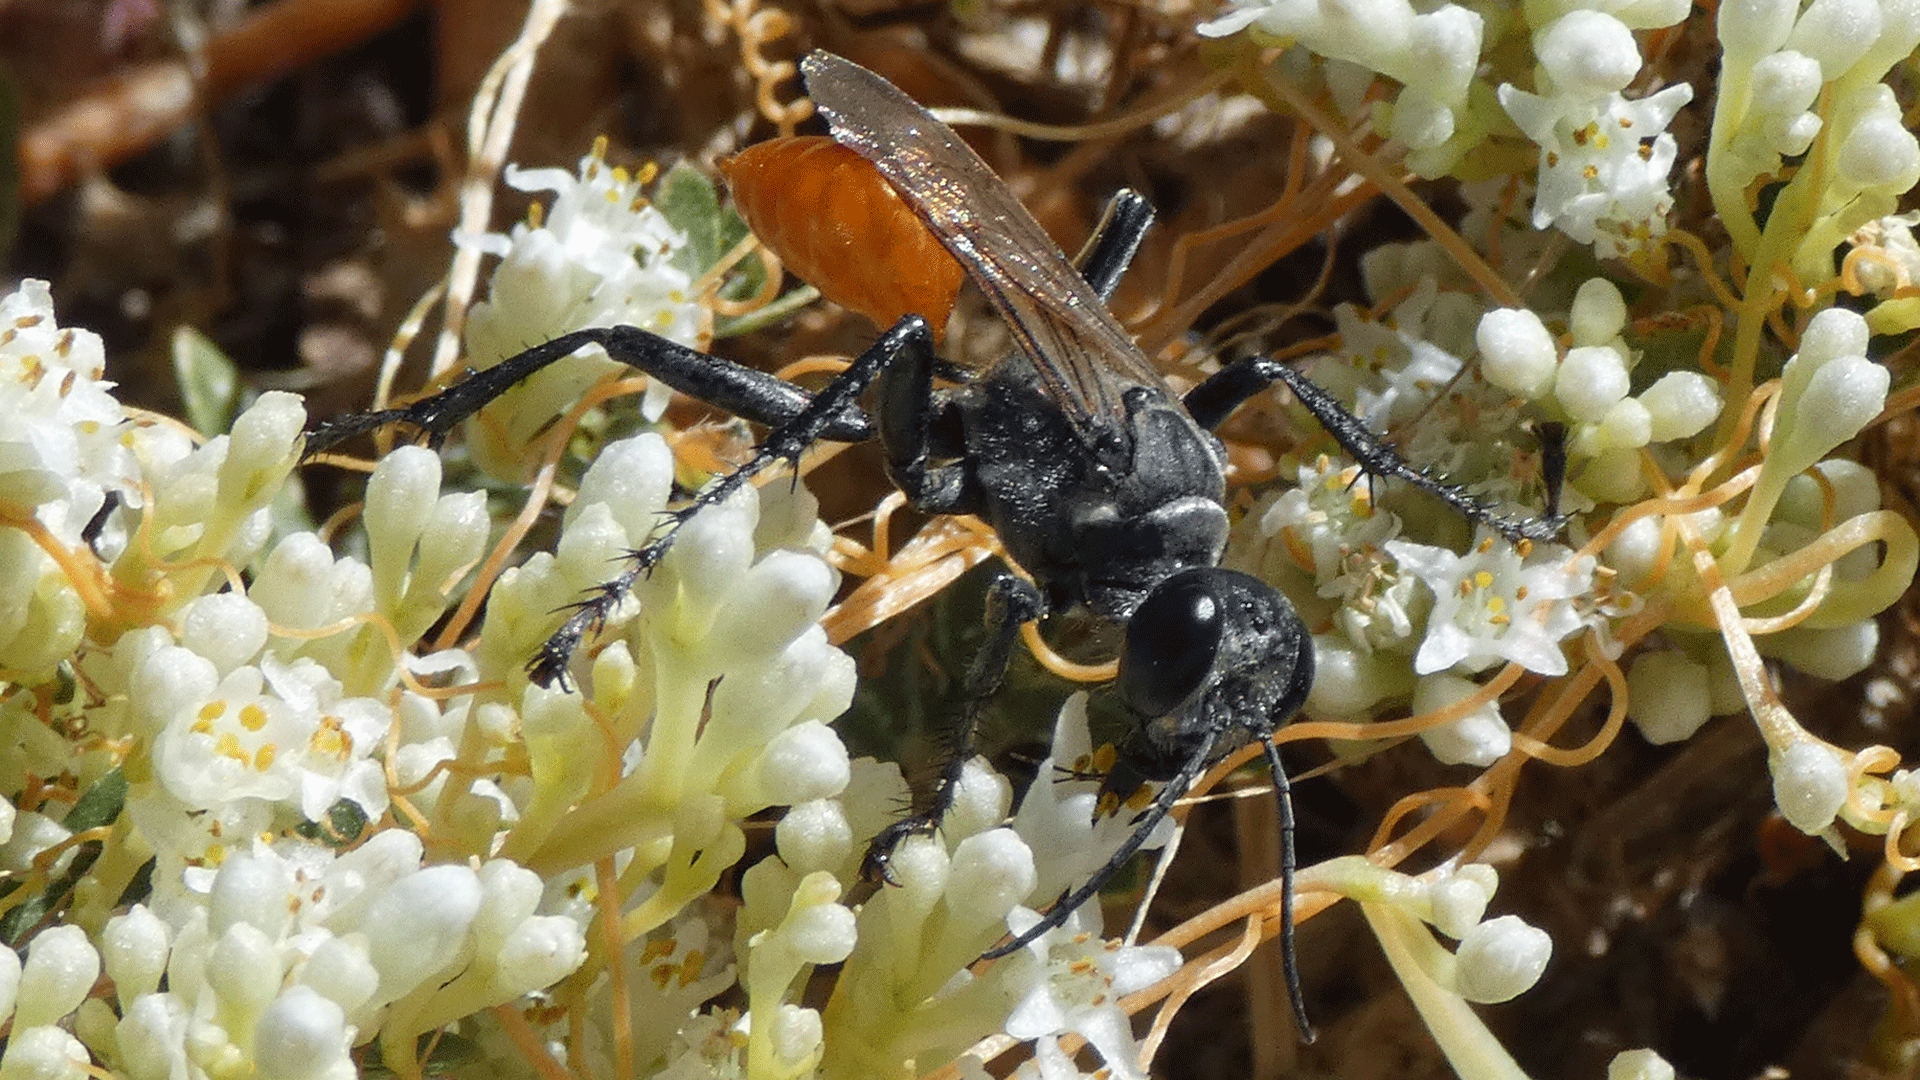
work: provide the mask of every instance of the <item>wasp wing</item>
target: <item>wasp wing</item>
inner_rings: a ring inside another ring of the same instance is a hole
[[[1163,380],[1103,302],[1014,194],[955,132],[882,77],[844,58],[817,49],[801,62],[808,90],[836,140],[872,162],[964,267],[1003,318],[1049,394],[1088,441],[1098,443],[1126,430],[1124,392],[1135,384],[1164,389]]]

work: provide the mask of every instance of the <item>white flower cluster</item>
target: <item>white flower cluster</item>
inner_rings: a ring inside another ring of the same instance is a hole
[[[1314,53],[1347,64],[1345,85],[1356,102],[1377,71],[1403,84],[1392,104],[1389,132],[1410,149],[1413,166],[1424,175],[1441,175],[1484,135],[1483,124],[1471,114],[1469,97],[1483,41],[1484,19],[1479,12],[1460,4],[1442,3],[1420,11],[1405,0],[1344,0],[1335,4],[1312,0],[1234,0],[1234,9],[1197,29],[1205,37],[1223,37],[1250,28],[1275,38],[1296,40]]]
[[[1533,42],[1540,67],[1534,93],[1502,83],[1498,100],[1521,130],[1541,148],[1532,222],[1539,229],[1553,225],[1603,258],[1629,253],[1663,234],[1672,201],[1667,179],[1676,158],[1676,142],[1664,129],[1693,95],[1687,83],[1668,87],[1642,99],[1628,100],[1621,92],[1639,75],[1641,59],[1633,28],[1666,26],[1685,16],[1686,5],[1625,5],[1618,14],[1577,8],[1536,29]],[[1652,19],[1630,25],[1620,15]]]
[[[1172,948],[1126,946],[1100,938],[1080,912],[1021,951],[991,965],[969,969],[977,957],[1006,932],[1023,932],[1039,919],[1024,903],[1048,902],[1106,860],[1130,831],[1121,816],[1094,817],[1097,781],[1037,782],[1009,819],[1010,785],[978,760],[968,763],[955,805],[935,836],[909,837],[893,853],[888,870],[896,885],[871,896],[854,914],[835,906],[795,923],[801,894],[830,906],[858,877],[864,838],[878,829],[905,792],[897,769],[862,760],[844,798],[796,805],[776,832],[782,857],[755,864],[742,881],[745,903],[736,937],[750,972],[744,980],[759,1016],[795,981],[802,964],[845,962],[823,1013],[783,1005],[806,1040],[789,1040],[779,1075],[796,1076],[816,1060],[827,1075],[868,1075],[906,1060],[948,1061],[995,1031],[1036,1042],[1057,1076],[1081,1076],[1057,1047],[1057,1036],[1076,1033],[1099,1052],[1106,1075],[1141,1078],[1137,1047],[1118,999],[1170,975],[1181,962]],[[1083,695],[1063,710],[1051,757],[1040,765],[1040,777],[1055,775],[1055,764],[1083,770],[1091,758]]]
[[[1345,855],[1309,870],[1308,887],[1333,891],[1356,900],[1381,939],[1384,949],[1431,1024],[1430,1002],[1423,1000],[1423,990],[1482,1005],[1508,1001],[1531,988],[1544,972],[1553,950],[1549,935],[1514,915],[1485,918],[1486,909],[1498,887],[1498,871],[1484,863],[1451,864],[1417,877],[1380,867],[1362,857]],[[1459,942],[1451,954],[1435,940],[1432,930]]]
[[[1747,0],[1721,7],[1716,28],[1724,53],[1709,179],[1717,188],[1742,189],[1755,178],[1779,172],[1782,158],[1806,154],[1818,136],[1832,148],[1830,170],[1818,195],[1817,220],[1794,254],[1795,270],[1817,277],[1830,273],[1831,250],[1857,228],[1895,212],[1899,199],[1920,180],[1920,142],[1907,128],[1893,90],[1881,80],[1920,46],[1920,7],[1911,0],[1814,0],[1801,10],[1798,0]],[[1824,106],[1816,106],[1823,92],[1831,94]]]
[[[463,240],[502,260],[492,273],[489,298],[473,305],[464,332],[469,365],[484,370],[534,344],[582,328],[632,324],[694,348],[704,348],[710,335],[708,310],[689,295],[692,279],[676,258],[688,241],[644,196],[652,171],[638,176],[604,162],[604,138],[580,161],[577,175],[558,168],[505,169],[505,182],[522,192],[555,192],[553,203],[530,221],[514,225],[505,237],[493,233]],[[480,466],[499,479],[518,480],[527,472],[524,449],[538,428],[571,407],[588,387],[614,373],[632,372],[593,345],[520,383],[484,414],[495,422],[469,424],[469,443]],[[668,390],[658,383],[649,388],[644,413],[656,420],[667,405]],[[499,417],[514,419],[503,428]]]
[[[48,559],[4,596],[11,608],[83,611],[54,657],[82,687],[50,729],[39,683],[12,683],[5,697],[8,834],[0,858],[26,889],[64,872],[76,823],[46,801],[11,813],[31,778],[68,775],[90,789],[124,777],[124,811],[60,925],[31,937],[25,966],[0,949],[0,1004],[18,1007],[0,1072],[67,1078],[101,1066],[138,1079],[242,1075],[345,1080],[372,1041],[395,1071],[417,1073],[418,1038],[455,1022],[491,1071],[524,1074],[529,1050],[487,1011],[514,1006],[550,1051],[605,1071],[626,1060],[647,1075],[796,1077],[950,1058],[997,1031],[1036,1041],[1057,1075],[1079,1075],[1057,1038],[1078,1033],[1101,1054],[1109,1075],[1142,1076],[1121,998],[1175,970],[1176,952],[1106,943],[1075,919],[1003,961],[970,971],[981,952],[1103,861],[1130,831],[1120,817],[1095,818],[1096,783],[1040,784],[1010,817],[1008,783],[975,761],[941,833],[903,843],[891,866],[901,884],[850,908],[864,845],[907,796],[896,769],[850,761],[829,726],[853,696],[853,666],[816,625],[838,582],[821,555],[831,540],[803,488],[748,488],[694,518],[574,673],[584,695],[531,687],[521,669],[565,606],[655,530],[672,487],[673,457],[653,433],[608,445],[583,476],[556,549],[500,574],[470,649],[425,645],[485,553],[489,524],[481,494],[446,492],[438,456],[413,446],[389,454],[370,477],[364,512],[367,561],[339,555],[311,531],[272,537],[268,509],[296,463],[305,413],[292,395],[268,394],[205,446],[126,417],[99,381],[98,339],[56,327],[43,285],[4,301],[15,331],[0,356],[30,393],[13,413],[26,512],[0,531]],[[780,854],[746,871],[737,912],[703,902],[747,850],[746,819],[774,806],[791,806],[775,832]],[[1056,757],[1084,769],[1091,757],[1082,700],[1063,715]],[[814,966],[845,964],[824,1009],[801,1004]],[[611,916],[625,945],[611,957],[588,930]],[[41,642],[17,642],[6,663],[22,673]],[[737,984],[745,1009],[712,1004]]]
[[[1490,96],[1541,151],[1533,216],[1535,228],[1556,227],[1604,257],[1634,252],[1664,233],[1672,199],[1667,185],[1677,146],[1665,129],[1693,94],[1683,83],[1631,101],[1622,94],[1641,72],[1641,56],[1632,31],[1670,26],[1686,16],[1690,5],[1676,0],[1630,0],[1605,3],[1548,3],[1527,8],[1538,65],[1531,92],[1505,81],[1495,87],[1483,67],[1484,19],[1478,11],[1450,3],[1419,10],[1402,0],[1235,0],[1230,12],[1198,28],[1204,36],[1222,37],[1246,30],[1298,45],[1330,61],[1324,78],[1351,114],[1361,108],[1376,73],[1401,83],[1379,128],[1406,148],[1406,163],[1421,176],[1438,177],[1458,170],[1500,123]]]
[[[1629,503],[1647,493],[1647,481],[1640,467],[1641,450],[1651,445],[1691,438],[1716,421],[1722,408],[1719,385],[1701,372],[1669,371],[1637,395],[1629,394],[1638,357],[1621,336],[1627,321],[1626,305],[1616,285],[1597,277],[1580,285],[1566,318],[1570,344],[1563,354],[1539,315],[1528,309],[1495,309],[1480,318],[1475,336],[1481,355],[1480,373],[1490,385],[1538,406],[1545,418],[1566,424],[1572,488],[1595,502]]]
[[[1286,588],[1316,634],[1317,678],[1307,710],[1324,719],[1361,719],[1391,702],[1410,702],[1417,713],[1451,706],[1479,689],[1468,677],[1507,660],[1548,676],[1567,672],[1564,640],[1603,617],[1594,589],[1596,562],[1559,544],[1533,544],[1525,553],[1489,534],[1467,539],[1457,513],[1414,499],[1395,497],[1391,510],[1373,504],[1371,485],[1356,469],[1323,459],[1297,467],[1297,484],[1270,497],[1259,514],[1251,516],[1230,556]],[[1425,412],[1435,392],[1460,374],[1462,361],[1434,338],[1459,337],[1475,316],[1458,308],[1462,293],[1437,293],[1430,278],[1394,311],[1392,327],[1362,321],[1351,308],[1338,311],[1346,352],[1313,370],[1328,387],[1347,386],[1357,398],[1359,414],[1378,429]],[[1475,378],[1458,384],[1463,408],[1432,411],[1402,449],[1409,456],[1517,516],[1540,497],[1526,488],[1514,466],[1523,451],[1515,395]],[[1492,701],[1422,735],[1442,761],[1489,765],[1511,748],[1510,730]],[[1625,318],[1617,292],[1610,294],[1619,319],[1598,318],[1578,301],[1573,321],[1594,344],[1589,351],[1615,358],[1619,396],[1625,398],[1627,352],[1617,337]],[[1550,396],[1559,366],[1553,340],[1529,311],[1543,351],[1530,378]],[[1576,423],[1575,450],[1594,455],[1586,427]],[[1557,398],[1530,404],[1550,416],[1563,416]],[[1569,378],[1568,397],[1592,388]],[[1446,417],[1474,417],[1471,425]]]

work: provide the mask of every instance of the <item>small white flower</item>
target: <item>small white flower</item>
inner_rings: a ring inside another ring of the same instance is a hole
[[[1524,559],[1514,547],[1484,535],[1465,556],[1441,548],[1397,540],[1386,545],[1404,573],[1422,578],[1434,593],[1434,606],[1414,664],[1416,673],[1424,675],[1458,666],[1465,672],[1479,671],[1501,660],[1513,661],[1543,675],[1564,675],[1569,667],[1559,642],[1583,626],[1581,614],[1570,601],[1589,591],[1595,563],[1591,556],[1568,563],[1570,551],[1558,545],[1540,545]]]
[[[1158,982],[1178,970],[1181,962],[1178,950],[1157,946],[1124,946],[1083,929],[1082,909],[1075,911],[1064,924],[1042,935],[1010,962],[1033,964],[1028,991],[1008,1016],[1005,1031],[1016,1039],[1030,1040],[1071,1032],[1079,1035],[1097,1050],[1117,1078],[1141,1080],[1144,1076],[1137,1064],[1137,1051],[1127,1014],[1117,1004],[1120,998]],[[1008,919],[1009,930],[1018,935],[1038,922],[1039,915],[1017,908]]]
[[[1664,234],[1672,200],[1667,178],[1678,152],[1674,138],[1664,130],[1694,93],[1688,84],[1674,85],[1640,100],[1627,100],[1616,90],[1597,90],[1591,85],[1543,87],[1537,95],[1504,83],[1498,90],[1498,100],[1521,130],[1542,149],[1532,221],[1537,229],[1555,226],[1578,242],[1592,244],[1602,258],[1625,254]],[[1561,71],[1583,85],[1614,80],[1616,65],[1577,60],[1586,54],[1569,48]],[[1610,56],[1620,51],[1596,39],[1590,43],[1598,53]]]

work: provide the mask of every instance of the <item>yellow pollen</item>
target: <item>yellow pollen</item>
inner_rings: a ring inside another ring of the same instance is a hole
[[[257,703],[249,703],[241,708],[239,715],[239,721],[246,730],[258,732],[265,727],[268,718],[265,710]]]
[[[276,746],[272,743],[267,743],[260,747],[256,752],[254,760],[254,767],[256,771],[264,773],[270,770],[276,758]]]
[[[1475,572],[1473,579],[1474,588],[1483,589],[1491,588],[1495,581],[1494,577],[1490,572],[1483,569]]]
[[[1597,180],[1599,174],[1596,166],[1588,165],[1582,169],[1583,178],[1590,181]]]
[[[216,700],[210,702],[202,707],[197,715],[201,721],[210,721],[218,718],[224,714],[228,705],[222,700]]]
[[[671,938],[651,940],[643,950],[640,962],[644,963],[653,961],[671,955],[677,946],[677,939]]]
[[[527,221],[530,229],[538,229],[543,226],[545,209],[543,204],[536,202],[529,206],[527,214]]]
[[[1528,594],[1528,588],[1523,584],[1516,586],[1514,595],[1516,600],[1524,600]]]
[[[241,746],[236,736],[229,732],[220,735],[216,740],[215,752],[220,755],[237,761],[244,765],[250,765],[250,759]]]
[[[704,965],[704,954],[699,950],[690,950],[681,967],[680,986],[685,987],[695,981]]]
[[[1496,595],[1488,598],[1486,602],[1486,609],[1498,616],[1505,612],[1507,606],[1504,598]]]
[[[1482,539],[1477,546],[1477,551],[1484,554],[1490,551],[1493,545],[1493,540],[1490,536]]]
[[[1113,744],[1107,743],[1095,750],[1093,755],[1094,771],[1107,772],[1112,770],[1117,762],[1117,749]]]
[[[663,990],[667,989],[676,980],[677,970],[674,965],[668,964],[655,965],[650,971],[650,977],[657,987]]]
[[[1511,621],[1510,617],[1504,614],[1496,614],[1489,617],[1489,622],[1495,625],[1502,626],[1509,625]]]
[[[642,185],[649,185],[659,176],[659,168],[656,162],[647,161],[638,169],[637,182]]]

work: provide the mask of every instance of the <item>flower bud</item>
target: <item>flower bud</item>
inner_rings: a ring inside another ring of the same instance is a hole
[[[1011,802],[1011,786],[1006,779],[986,765],[984,759],[976,757],[964,763],[955,787],[952,805],[942,820],[942,830],[950,844],[1001,825]]]
[[[445,494],[435,502],[422,535],[429,540],[419,546],[413,587],[439,591],[452,588],[454,575],[476,563],[484,552],[490,526],[485,494],[481,492]]]
[[[1483,863],[1470,863],[1459,867],[1452,873],[1432,883],[1430,891],[1431,923],[1439,931],[1457,940],[1462,939],[1482,921],[1486,908],[1498,887],[1498,874],[1495,868]]]
[[[1579,421],[1598,422],[1613,404],[1625,397],[1629,388],[1629,378],[1623,359],[1615,349],[1602,346],[1586,346],[1571,349],[1560,366],[1554,384],[1555,395],[1572,418]]]
[[[55,1026],[38,1026],[22,1030],[16,1026],[0,1059],[0,1080],[84,1080],[88,1077],[91,1058],[86,1049],[74,1036]]]
[[[1834,749],[1819,743],[1803,739],[1790,745],[1783,754],[1775,754],[1770,762],[1776,804],[1784,818],[1797,829],[1809,835],[1818,835],[1831,826],[1845,802],[1848,791],[1847,771]]]
[[[844,864],[851,857],[853,840],[852,830],[838,801],[830,797],[795,804],[775,827],[776,845],[782,859],[797,872],[805,873],[820,870],[831,870]]]
[[[1652,416],[1644,403],[1633,398],[1623,398],[1610,406],[1593,432],[1592,438],[1604,449],[1619,450],[1633,450],[1647,445],[1652,440]]]
[[[809,720],[780,732],[767,747],[758,764],[760,793],[769,805],[787,805],[835,796],[845,788],[850,778],[849,759],[844,745],[831,727],[817,720]]]
[[[1890,384],[1888,369],[1862,356],[1845,356],[1821,366],[1806,382],[1804,392],[1793,402],[1782,401],[1781,413],[1791,408],[1790,423],[1782,438],[1778,429],[1769,465],[1778,458],[1778,468],[1798,474],[1865,428],[1882,411]]]
[[[74,1011],[85,998],[100,973],[100,958],[82,928],[72,925],[63,925],[44,930],[31,941],[19,981],[14,1026],[14,1031],[55,1023]]]
[[[658,512],[666,505],[673,477],[673,458],[664,440],[656,433],[648,433],[611,443],[601,450],[583,476],[577,494],[564,519],[570,525],[582,508],[604,502],[629,536],[629,545],[640,545],[659,523]]]
[[[1421,732],[1420,736],[1436,759],[1445,764],[1467,764],[1484,767],[1498,761],[1511,749],[1512,732],[1500,714],[1497,700],[1490,700],[1472,712],[1447,723]],[[1421,677],[1414,691],[1412,707],[1415,714],[1424,714],[1444,708],[1479,692],[1481,687],[1470,680],[1442,672]]]
[[[282,965],[275,942],[255,926],[238,922],[220,936],[208,954],[205,974],[208,984],[221,999],[230,1029],[252,1021],[273,1001],[281,986],[283,973]]]
[[[262,394],[233,424],[228,451],[219,469],[219,498],[231,509],[255,510],[272,499],[297,461],[301,436],[308,417],[300,396],[278,390]]]
[[[289,921],[289,901],[295,887],[289,868],[276,856],[243,851],[229,856],[215,875],[209,899],[208,927],[216,936],[235,924],[250,924],[276,939],[286,932]]]
[[[1537,57],[1556,88],[1573,95],[1604,95],[1624,89],[1640,71],[1641,57],[1631,31],[1614,16],[1591,10],[1573,10],[1545,27],[1535,37]]]
[[[962,840],[954,849],[951,876],[945,900],[947,908],[963,919],[998,924],[1032,892],[1037,880],[1033,853],[1024,841],[1010,829],[998,828]]]
[[[1786,41],[1794,26],[1799,7],[1798,0],[1731,0],[1719,6],[1715,28],[1724,50],[1723,68],[1741,69],[1756,62],[1762,57],[1779,49]]]
[[[1691,437],[1703,430],[1717,418],[1722,407],[1718,384],[1705,375],[1695,372],[1675,371],[1663,376],[1639,396],[1638,400],[1647,409],[1650,419],[1649,441],[1656,443]]]
[[[363,936],[354,933],[345,938],[331,937],[320,943],[312,952],[299,972],[297,981],[337,1004],[348,1014],[355,1014],[373,998],[379,983],[379,974],[367,955]]]
[[[1590,278],[1580,285],[1571,306],[1569,329],[1574,346],[1599,346],[1609,344],[1625,329],[1628,314],[1624,300],[1617,286],[1605,278]]]
[[[1532,987],[1541,976],[1551,956],[1553,942],[1547,933],[1528,924],[1516,916],[1508,915],[1481,923],[1467,932],[1456,952],[1455,988],[1465,1000],[1483,1004],[1503,1003]]]
[[[378,1000],[393,1002],[464,959],[468,930],[479,911],[482,895],[478,877],[464,865],[442,865],[419,870],[386,889],[369,907],[361,929],[368,937],[368,955],[380,974]]]
[[[1877,0],[1813,0],[1799,17],[1785,44],[1786,48],[1804,54],[1817,62],[1827,80],[1837,80],[1862,57],[1880,36],[1882,28],[1882,14]]]
[[[1789,49],[1773,53],[1761,59],[1752,69],[1753,91],[1752,109],[1760,115],[1774,117],[1791,117],[1806,111],[1813,105],[1824,82],[1822,65],[1811,57]]]
[[[775,1013],[771,1027],[770,1038],[775,1058],[783,1067],[780,1075],[800,1076],[812,1071],[809,1065],[822,1051],[824,1035],[821,1017],[817,1010],[783,1002]]]
[[[4,1022],[12,1016],[17,999],[22,970],[22,962],[18,953],[10,948],[0,949],[0,1022]]]
[[[507,999],[550,986],[574,972],[586,958],[586,942],[580,925],[569,917],[555,915],[529,917],[514,928],[495,957],[496,971],[493,981],[502,998]]]
[[[120,1064],[133,1080],[170,1080],[170,1063],[183,1045],[190,1020],[188,1006],[172,993],[152,993],[136,999],[116,1027],[115,1038]]]
[[[1658,745],[1686,740],[1709,720],[1708,669],[1678,651],[1642,652],[1633,662],[1628,674],[1628,714],[1649,742]]]
[[[1829,628],[1796,627],[1758,639],[1756,643],[1764,654],[1783,660],[1801,672],[1818,678],[1840,681],[1866,670],[1877,654],[1879,639],[1879,625],[1876,619],[1868,618],[1845,626]]]
[[[411,563],[415,546],[424,532],[439,495],[442,476],[439,456],[422,446],[410,445],[399,447],[380,461],[368,481],[363,515],[378,597],[383,605],[392,605],[400,597],[403,578]]]
[[[836,583],[834,572],[823,560],[811,555],[788,551],[772,551],[739,580],[715,618],[712,636],[725,643],[733,655],[745,658],[769,656],[782,650],[819,619],[831,601]]]
[[[1476,331],[1476,342],[1482,355],[1481,372],[1490,384],[1531,400],[1544,396],[1553,385],[1558,356],[1552,336],[1536,314],[1526,309],[1496,309],[1483,316]]]
[[[268,640],[268,621],[266,612],[246,596],[231,591],[201,596],[189,602],[180,613],[180,642],[182,646],[208,659],[222,676],[254,659]]]
[[[1479,59],[1484,33],[1484,19],[1479,13],[1459,4],[1447,3],[1434,10],[1413,15],[1410,24],[1405,80],[1408,86],[1417,86],[1437,104],[1451,104],[1465,101]]]
[[[1920,176],[1920,141],[1906,129],[1899,113],[1868,116],[1858,122],[1847,134],[1835,159],[1835,170],[1841,178],[1860,187],[1903,193],[1912,187]]]
[[[272,1080],[309,1080],[324,1076],[345,1059],[349,1049],[349,1033],[341,1006],[304,985],[295,985],[278,995],[261,1015],[254,1029],[254,1060],[261,1074]]]
[[[108,920],[101,934],[100,949],[107,976],[114,982],[118,1000],[123,1010],[141,995],[155,991],[165,970],[170,948],[170,929],[144,905],[134,905],[129,911]]]
[[[1635,1049],[1618,1053],[1608,1065],[1607,1080],[1675,1080],[1676,1073],[1673,1067],[1651,1049]]]

